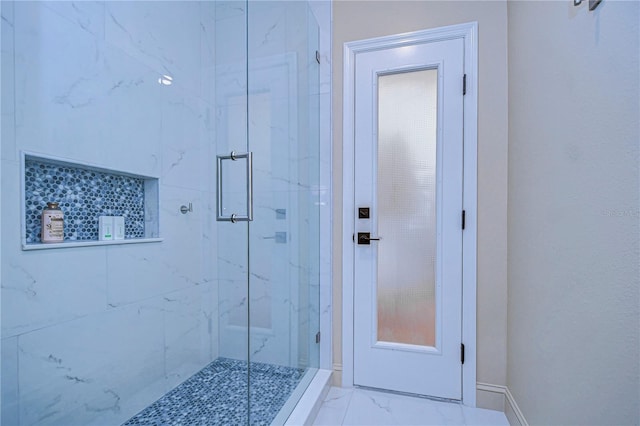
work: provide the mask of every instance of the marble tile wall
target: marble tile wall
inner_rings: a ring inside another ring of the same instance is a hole
[[[213,2],[2,2],[2,206],[2,245],[2,424],[118,424],[218,357],[217,290],[212,259],[216,259],[212,162],[215,114],[213,90]],[[65,158],[76,163],[89,163],[115,170],[160,177],[160,243],[22,251],[20,245],[20,150]],[[184,215],[179,212],[180,205],[192,203],[194,212]]]

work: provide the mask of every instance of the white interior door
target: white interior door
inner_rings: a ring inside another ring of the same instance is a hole
[[[462,260],[463,106],[464,44],[461,38],[359,53],[355,59],[354,248],[354,384],[377,388],[460,400],[462,395],[461,341],[462,337]]]

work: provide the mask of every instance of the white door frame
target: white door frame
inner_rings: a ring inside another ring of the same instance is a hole
[[[462,401],[464,405],[475,407],[476,403],[476,309],[477,217],[477,73],[478,26],[476,22],[462,24],[345,43],[344,48],[343,134],[343,263],[342,286],[342,387],[353,387],[354,355],[353,341],[354,293],[354,241],[353,243],[355,209],[354,200],[354,116],[355,60],[357,54],[377,50],[460,38],[464,39],[464,66],[466,77],[466,94],[464,98],[463,207],[466,213],[465,228],[463,233],[462,340],[465,346],[465,361],[462,367]]]

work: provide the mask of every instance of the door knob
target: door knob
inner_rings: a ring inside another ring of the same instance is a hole
[[[357,236],[357,241],[359,245],[370,245],[370,241],[377,241],[381,239],[379,238],[371,238],[370,233],[368,232],[359,232]]]

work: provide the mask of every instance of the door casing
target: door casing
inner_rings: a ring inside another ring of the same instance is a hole
[[[368,51],[461,38],[464,42],[464,68],[466,76],[466,93],[463,100],[464,115],[463,126],[464,137],[463,160],[463,207],[465,211],[465,228],[463,233],[462,316],[462,342],[465,346],[465,361],[462,367],[462,404],[474,407],[476,403],[476,304],[477,226],[477,49],[478,22],[462,24],[345,43],[344,48],[343,135],[343,233],[342,316],[342,387],[353,387],[354,355],[353,344],[354,284],[354,245],[353,241],[355,208],[354,201],[354,145],[355,131],[354,127],[355,61],[357,55]]]

